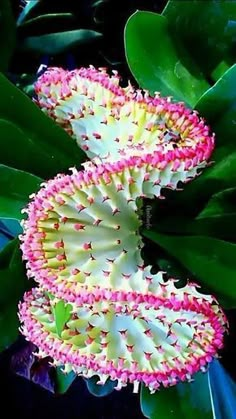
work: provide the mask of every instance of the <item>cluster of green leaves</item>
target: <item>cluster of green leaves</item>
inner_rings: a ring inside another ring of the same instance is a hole
[[[1,92],[0,103],[0,141],[1,145],[0,162],[0,219],[8,225],[13,234],[17,234],[20,230],[19,222],[23,217],[21,211],[27,204],[29,200],[29,195],[37,191],[43,180],[54,176],[60,172],[65,172],[71,167],[75,166],[80,167],[81,162],[85,161],[85,155],[75,144],[67,134],[41,111],[34,103],[2,74],[0,74],[0,88]],[[5,349],[14,342],[18,335],[19,322],[17,316],[18,303],[27,289],[33,285],[27,279],[18,240],[14,238],[2,249],[0,256],[0,350]],[[1,2],[0,17],[4,18],[5,34],[2,38],[9,36],[8,50],[5,49],[5,42],[1,47],[1,70],[5,71],[8,67],[10,58],[14,47],[14,22],[9,7],[9,2]],[[15,224],[8,221],[15,220]]]
[[[195,279],[202,286],[202,292],[213,292],[225,309],[236,309],[236,176],[236,93],[235,89],[236,79],[235,49],[236,45],[236,1],[185,1],[169,0],[162,14],[138,11],[129,18],[125,30],[125,45],[127,61],[134,77],[142,88],[168,96],[172,96],[174,100],[184,101],[191,108],[197,109],[216,135],[216,147],[212,157],[213,163],[196,179],[184,186],[182,192],[164,191],[166,200],[154,204],[152,208],[152,227],[143,231],[143,235],[148,239],[148,247],[152,249],[153,261],[170,276]],[[144,415],[149,418],[191,417],[214,418],[233,418],[235,409],[235,385],[224,375],[224,383],[227,393],[225,402],[219,400],[222,389],[214,388],[216,375],[220,379],[221,367],[219,363],[211,365],[208,375],[199,373],[193,384],[180,384],[173,388],[158,393],[152,396],[146,388],[141,391],[141,405]]]
[[[17,18],[15,31],[16,37],[15,48],[9,71],[14,82],[28,94],[33,94],[33,85],[35,78],[35,72],[41,63],[49,65],[64,66],[71,68],[92,64],[96,66],[107,66],[118,69],[123,75],[129,73],[125,57],[123,39],[123,31],[126,20],[136,9],[142,7],[153,10],[154,5],[166,4],[166,0],[150,0],[147,5],[146,0],[128,0],[124,3],[117,0],[81,0],[77,2],[54,2],[46,0],[35,0],[26,2]],[[15,3],[14,0],[3,0],[8,3]],[[9,49],[5,48],[6,54]]]
[[[189,106],[198,110],[200,115],[204,117],[216,135],[216,147],[212,157],[213,164],[208,168],[195,180],[184,186],[183,192],[168,193],[166,203],[153,207],[152,222],[152,231],[144,231],[144,235],[155,242],[188,269],[200,283],[207,287],[221,299],[224,307],[236,308],[236,288],[235,284],[236,258],[236,233],[235,229],[236,215],[236,207],[234,200],[236,189],[236,145],[235,141],[236,129],[236,93],[234,88],[236,81],[236,67],[233,54],[236,43],[236,2],[192,1],[179,2],[175,0],[170,0],[161,15],[148,12],[137,12],[130,17],[125,28],[125,42],[127,59],[131,70],[142,88],[148,89],[152,92],[159,91],[164,95],[169,95],[178,100],[185,101]],[[219,77],[214,84],[215,75]]]

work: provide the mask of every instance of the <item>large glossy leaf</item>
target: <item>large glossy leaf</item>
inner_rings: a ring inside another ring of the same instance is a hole
[[[219,149],[220,146],[227,146],[230,148],[236,149],[235,139],[236,131],[236,93],[235,89],[236,79],[236,64],[223,74],[221,78],[208,90],[201,97],[196,105],[196,109],[205,117],[216,135],[216,145]],[[234,2],[234,6],[236,7],[236,2]],[[235,30],[236,28],[236,21],[235,23]]]
[[[13,237],[11,233],[8,229],[3,222],[4,221],[0,219],[0,250],[6,245],[8,241],[12,239]]]
[[[169,419],[173,418],[178,419],[215,419],[213,415],[210,395],[208,387],[208,378],[207,374],[199,373],[194,376],[194,381],[191,383],[181,383],[175,386],[165,389],[164,388],[152,395],[146,387],[142,387],[140,398],[142,412],[145,417],[152,419]]]
[[[31,174],[9,167],[0,164],[0,218],[12,218],[20,220],[23,218],[21,211],[26,205],[29,200],[29,195],[37,191],[42,181],[42,179],[35,176]]]
[[[214,407],[215,419],[235,419],[236,405],[236,384],[230,376],[222,366],[219,361],[215,360],[210,366],[209,375],[209,386],[211,393],[212,400],[212,404]]]
[[[187,50],[204,73],[209,78],[216,79],[222,71],[235,62],[236,30],[236,4],[235,0],[227,1],[221,1],[209,0],[205,1],[193,0],[187,0],[183,1],[175,0],[169,0],[167,5],[162,14],[168,19],[168,25],[173,36],[173,39],[180,39]]]
[[[227,215],[236,212],[236,187],[234,188],[229,188],[217,193],[213,195],[201,212],[198,214],[197,218],[198,220],[210,217]]]
[[[3,310],[0,310],[0,352],[8,348],[17,338],[19,334],[19,320],[17,314],[17,302],[11,303],[11,301],[8,305],[8,307]]]
[[[198,280],[219,298],[222,297],[227,304],[227,307],[236,307],[236,278],[235,274],[236,268],[236,245],[228,242],[210,237],[200,236],[174,236],[166,235],[151,231],[145,230],[144,235],[155,242],[173,256],[185,266]]]
[[[10,60],[15,47],[16,35],[15,20],[12,12],[10,0],[1,0],[0,5],[0,63],[0,71],[7,71]]]
[[[92,41],[99,40],[102,36],[102,34],[93,30],[85,29],[76,30],[61,32],[46,34],[45,35],[28,37],[24,39],[20,46],[23,51],[32,51],[41,54],[55,55],[64,53],[73,49],[77,47],[82,44],[90,43]]]
[[[140,398],[142,412],[145,417],[152,419],[169,419],[173,418],[178,419],[234,419],[236,408],[236,385],[219,362],[215,360],[210,364],[208,372],[204,374],[200,372],[193,376],[194,381],[190,383],[181,383],[173,387],[166,389],[163,388],[152,396],[147,388],[142,387]]]
[[[1,220],[0,221],[0,227],[3,225],[8,233],[9,238],[12,239],[22,233],[22,228],[19,221],[15,219],[5,218]]]
[[[219,147],[214,154],[215,159],[216,161],[208,168],[204,169],[198,178],[183,186],[183,192],[171,192],[168,196],[169,202],[172,202],[172,211],[183,215],[187,214],[197,216],[199,212],[203,210],[210,198],[215,194],[223,191],[223,190],[236,187],[236,151],[228,154],[224,152],[220,155],[223,147]]]
[[[236,85],[236,64],[232,68],[227,71],[217,83],[202,96],[196,106],[202,116],[206,118],[213,132],[216,132],[216,143],[215,150],[211,158],[213,164],[209,167],[204,169],[200,176],[186,185],[184,185],[183,192],[179,193],[172,192],[168,197],[169,202],[173,201],[173,207],[175,211],[183,214],[193,212],[196,216],[204,207],[211,196],[228,188],[232,188],[236,187],[236,144],[235,140],[236,136],[236,95],[234,86]]]
[[[18,329],[19,327],[19,321],[17,315],[19,298],[22,298],[23,294],[32,284],[27,280],[19,248],[19,241],[16,239],[9,242],[6,246],[0,253],[0,350],[7,348],[17,337],[19,333]]]
[[[199,212],[193,215],[182,212],[180,214],[173,210],[174,201],[171,201],[171,206],[168,207],[169,201],[168,198],[166,204],[167,211],[157,203],[150,205],[151,223],[151,227],[158,232],[167,234],[190,235],[204,235],[223,239],[224,240],[235,242],[236,240],[236,188],[230,188],[214,194],[210,200],[201,208]],[[196,209],[194,206],[194,212]]]
[[[193,219],[185,217],[164,217],[158,225],[154,227],[156,231],[166,234],[191,235],[197,235],[208,236],[222,239],[228,241],[236,242],[236,208],[234,213],[227,213],[219,215],[213,215],[208,217],[204,217],[197,219]]]
[[[19,248],[19,239],[14,239],[5,246],[0,253],[0,312],[3,304],[4,306],[13,301],[17,304],[18,300],[26,289],[30,287],[31,283],[27,278],[25,272],[24,265],[23,265],[21,252]]]
[[[9,166],[32,173],[43,178],[48,178],[65,171],[70,167],[75,166],[80,166],[81,162],[86,159],[85,155],[66,132],[58,126],[49,118],[23,93],[11,83],[4,76],[0,74],[0,144],[1,148],[0,159],[0,163]]]
[[[125,43],[126,57],[131,71],[141,87],[147,89],[152,93],[158,91],[165,95],[170,95],[179,100],[183,100],[192,107],[208,87],[209,85],[186,51],[182,49],[180,45],[177,48],[168,29],[168,23],[166,18],[155,13],[138,11],[131,16],[128,21],[125,28]]]

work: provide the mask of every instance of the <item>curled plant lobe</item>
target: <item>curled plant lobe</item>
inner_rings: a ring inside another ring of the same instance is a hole
[[[77,70],[69,71],[55,67],[50,68],[40,76],[35,84],[35,91],[36,97],[35,101],[39,107],[65,129],[71,135],[75,137],[73,130],[73,121],[77,121],[76,125],[80,132],[78,140],[80,141],[81,148],[88,153],[88,148],[86,143],[87,137],[86,133],[87,129],[87,125],[90,125],[94,139],[98,139],[99,134],[95,130],[102,122],[108,113],[114,108],[120,107],[124,102],[124,91],[119,85],[119,77],[116,71],[113,71],[113,75],[109,76],[103,68],[97,70],[92,65],[88,68],[81,68]]]
[[[55,68],[49,69],[38,80],[35,86],[38,105],[53,118],[75,138],[78,144],[87,154],[89,158],[97,157],[103,161],[115,162],[125,157],[137,157],[149,153],[170,154],[177,165],[179,160],[192,159],[194,165],[196,160],[206,164],[214,146],[214,136],[210,132],[208,127],[196,112],[186,108],[183,103],[173,103],[170,98],[163,98],[158,94],[153,98],[146,92],[136,91],[130,86],[123,88],[119,86],[119,78],[117,73],[110,77],[103,68],[99,70],[92,67],[70,71]]]
[[[59,338],[56,329],[52,306],[53,302],[48,299],[42,290],[36,289],[25,295],[24,302],[20,304],[20,316],[24,324],[22,331],[25,336],[39,347],[39,357],[52,356],[55,365],[60,366],[64,365],[64,371],[68,373],[72,370],[78,374],[88,378],[94,375],[99,375],[101,384],[105,383],[107,379],[118,380],[117,390],[131,382],[134,386],[134,391],[138,390],[139,383],[143,382],[153,393],[162,385],[167,386],[174,385],[180,381],[190,380],[192,375],[199,370],[205,371],[205,367],[214,357],[218,349],[222,347],[222,336],[224,332],[224,316],[211,297],[203,298],[191,285],[177,294],[173,284],[161,284],[159,296],[152,302],[132,299],[126,302],[121,299],[116,301],[100,299],[92,304],[85,304],[81,302],[73,305],[71,315]]]
[[[26,294],[20,306],[20,318],[23,324],[22,333],[39,348],[39,355],[53,357],[55,365],[64,365],[66,372],[72,370],[85,377],[99,375],[102,384],[108,377],[118,381],[117,389],[131,382],[136,392],[141,381],[153,392],[162,384],[166,386],[175,384],[179,381],[190,380],[192,375],[200,369],[204,370],[223,344],[223,336],[226,329],[226,320],[224,314],[212,296],[200,294],[193,283],[176,290],[173,280],[163,281],[162,271],[155,275],[151,274],[150,267],[145,267],[140,252],[143,245],[139,230],[141,222],[138,216],[137,202],[140,197],[160,197],[162,188],[168,186],[175,189],[180,180],[185,181],[195,175],[199,164],[186,165],[187,160],[177,162],[169,159],[168,151],[162,155],[156,152],[138,157],[131,157],[112,163],[97,164],[89,162],[82,173],[73,168],[72,175],[60,175],[44,184],[39,192],[33,197],[26,211],[29,217],[23,222],[24,233],[21,238],[23,255],[27,263],[28,275],[34,277],[41,287]],[[58,336],[53,307],[59,299],[71,305],[71,313]]]

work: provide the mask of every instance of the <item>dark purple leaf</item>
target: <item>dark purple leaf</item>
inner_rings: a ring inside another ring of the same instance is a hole
[[[55,392],[55,384],[53,378],[53,372],[54,368],[49,364],[50,360],[49,357],[42,359],[39,358],[33,353],[37,351],[37,347],[31,343],[25,342],[21,348],[12,356],[11,361],[11,367],[16,374],[29,380],[40,386],[53,393]]]

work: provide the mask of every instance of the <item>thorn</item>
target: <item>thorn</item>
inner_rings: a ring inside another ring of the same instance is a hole
[[[103,220],[102,219],[98,219],[94,221],[93,224],[94,225],[98,226]]]
[[[127,333],[128,329],[124,329],[126,330],[119,330],[119,332],[121,335],[121,336],[126,338],[127,337]]]
[[[96,138],[94,139],[99,139],[97,140],[101,139],[101,135],[97,133],[93,133],[92,135]]]
[[[91,276],[91,272],[83,272],[83,274],[87,277]]]
[[[122,272],[122,276],[126,279],[130,279],[131,275],[132,274],[123,274]]]
[[[124,190],[124,188],[122,184],[118,184],[116,188],[117,192]]]
[[[154,354],[152,353],[150,353],[144,352],[145,358],[148,360],[150,360],[152,355]]]
[[[65,217],[62,217],[60,221],[65,224],[67,222],[68,218],[69,217],[63,216]]]
[[[80,204],[75,207],[79,210],[77,211],[80,212],[84,210],[85,209],[87,208],[83,205],[81,204]]]
[[[74,223],[74,228],[76,231],[83,230],[85,229],[85,225],[77,223],[75,225]]]
[[[148,330],[144,331],[144,334],[149,337],[153,337],[153,335],[151,331],[151,329],[146,329]]]
[[[87,200],[91,206],[94,202],[94,197],[88,197]]]
[[[107,347],[109,343],[110,342],[106,342],[104,343],[100,343],[101,348],[107,348]]]
[[[115,259],[112,259],[106,258],[106,261],[109,263],[114,263]]]
[[[64,254],[60,254],[56,256],[56,259],[59,261],[66,260],[66,257],[65,252]]]
[[[112,272],[103,270],[103,273],[105,277],[109,277],[109,276],[111,273]]]
[[[58,249],[60,248],[64,248],[64,242],[61,238],[61,240],[57,242],[55,242],[54,247]]]
[[[122,212],[117,208],[115,208],[112,212],[113,217],[115,214]]]
[[[95,339],[93,338],[88,335],[88,337],[85,341],[85,343],[89,345],[89,344],[93,343]]]
[[[89,323],[89,324],[86,329],[86,331],[90,331],[95,327]]]
[[[92,250],[92,246],[90,241],[89,243],[84,243],[83,245],[83,249],[86,250]]]

